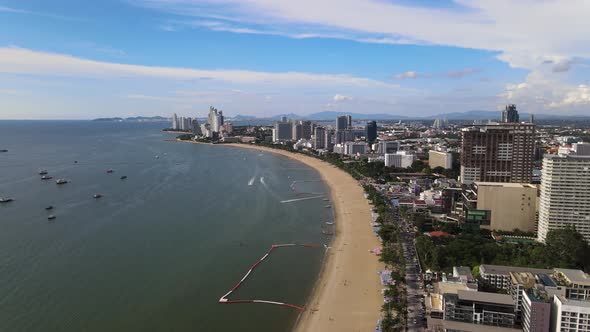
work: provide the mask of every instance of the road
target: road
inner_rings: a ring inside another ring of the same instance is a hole
[[[422,270],[419,262],[415,244],[415,235],[413,230],[406,220],[402,219],[398,214],[397,218],[400,229],[400,234],[404,254],[406,262],[406,273],[405,277],[407,288],[407,298],[408,308],[407,331],[425,331],[426,327],[424,298],[425,300],[423,287]],[[394,206],[394,211],[397,209]]]

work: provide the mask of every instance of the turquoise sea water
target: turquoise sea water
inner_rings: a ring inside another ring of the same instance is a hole
[[[321,199],[284,203],[280,201],[301,198],[290,187],[293,181],[310,180],[295,185],[299,192],[328,193],[316,170],[282,156],[232,147],[187,144],[167,141],[175,136],[160,132],[161,124],[106,123],[75,121],[0,121],[0,149],[8,149],[8,153],[0,153],[0,195],[15,198],[14,202],[0,205],[0,331],[289,331],[299,314],[294,309],[262,304],[239,304],[225,305],[216,303],[274,243],[327,243],[330,239],[321,233],[324,222],[331,219],[331,211]],[[230,298],[276,300],[303,306],[311,291],[323,259],[324,248],[281,248],[273,253]],[[37,172],[45,168],[54,179],[43,182]],[[54,183],[58,177],[71,182],[60,187]],[[46,220],[49,212],[57,216],[54,221]],[[92,197],[97,193],[104,195],[100,200]],[[53,211],[44,210],[49,204],[55,207]]]

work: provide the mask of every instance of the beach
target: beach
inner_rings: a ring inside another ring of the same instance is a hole
[[[368,251],[380,246],[380,242],[373,232],[370,223],[371,219],[370,206],[358,181],[345,172],[327,163],[312,157],[276,149],[244,144],[224,144],[223,146],[246,148],[280,154],[303,163],[317,170],[330,189],[336,224],[336,233],[330,249],[327,251],[326,260],[313,292],[294,329],[295,332],[312,331],[371,331],[375,329],[383,300],[377,272],[382,266],[377,257]]]

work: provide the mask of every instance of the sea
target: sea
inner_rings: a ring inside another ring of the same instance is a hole
[[[325,255],[324,245],[331,241],[325,224],[333,219],[332,211],[327,206],[328,188],[314,169],[280,155],[228,146],[174,142],[175,134],[161,132],[166,123],[97,122],[89,121],[0,121],[0,148],[9,150],[0,154],[0,196],[14,198],[13,202],[0,204],[0,331],[20,332],[85,331],[291,331],[300,312],[288,307],[257,303],[222,304],[218,302],[274,244],[319,244],[319,247],[281,247],[273,251],[227,299],[232,300],[269,300],[303,306],[310,297]],[[53,179],[41,181],[40,170],[46,170]],[[55,179],[67,179],[67,184],[57,185]],[[48,221],[50,213],[57,218]]]

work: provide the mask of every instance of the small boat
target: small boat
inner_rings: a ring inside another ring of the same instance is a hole
[[[48,174],[48,171],[46,170],[40,170],[39,173],[39,175],[44,175]]]
[[[102,194],[95,194],[92,196],[96,199],[98,199],[102,197]]]
[[[68,180],[64,179],[58,179],[57,181],[56,179],[56,184],[60,185],[68,183]]]
[[[44,175],[41,177],[41,180],[49,180],[53,178],[52,176]]]
[[[157,159],[159,159],[159,156],[157,155],[154,157]]]
[[[127,176],[123,175],[125,176],[121,176],[120,179],[122,180],[127,179]]]
[[[10,198],[6,198],[0,197],[0,203],[6,203],[14,201],[14,199]]]
[[[77,159],[76,161],[75,159],[74,163],[78,163]]]
[[[45,209],[45,210],[49,210],[48,211],[53,209],[54,207],[50,205],[51,206],[47,206]]]
[[[329,201],[329,199],[328,198],[324,198],[323,201]]]
[[[0,149],[0,153],[8,152],[8,150],[6,149]]]
[[[325,208],[331,208],[331,205],[326,205]]]
[[[56,218],[56,216],[54,215],[50,215],[46,218],[49,220],[57,219]]]
[[[109,173],[109,174],[114,172],[114,170],[113,169],[109,169],[105,172],[108,173]]]
[[[335,223],[333,222],[326,222],[327,225],[332,225]]]

